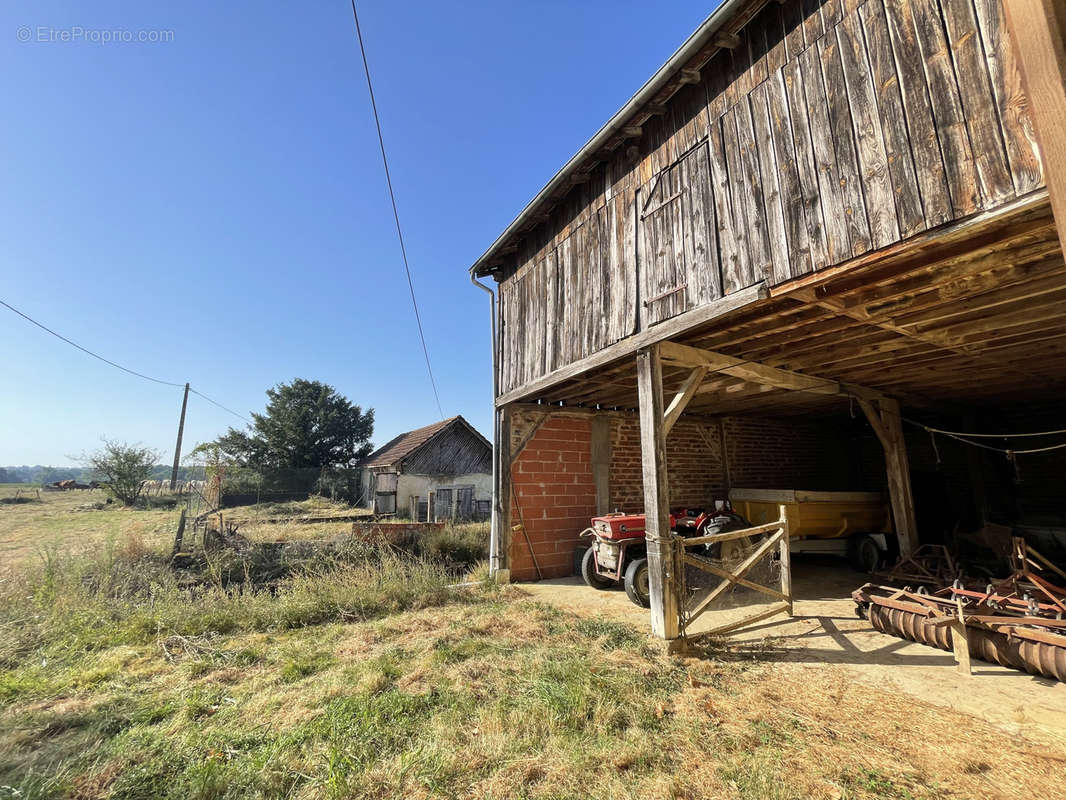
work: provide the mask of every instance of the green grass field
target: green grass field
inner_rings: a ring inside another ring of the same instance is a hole
[[[358,545],[290,566],[268,586],[223,554],[178,571],[167,560],[172,512],[81,511],[72,497],[52,495],[40,504],[0,505],[3,528],[26,555],[0,578],[0,798],[820,798],[991,798],[1015,796],[1022,786],[1033,797],[1062,795],[1062,758],[974,719],[851,681],[842,670],[773,662],[773,649],[719,645],[691,658],[668,657],[642,628],[532,602],[520,587],[452,587],[458,575],[431,553],[424,558]]]

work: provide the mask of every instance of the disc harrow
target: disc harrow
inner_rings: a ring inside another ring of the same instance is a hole
[[[990,585],[986,593],[965,589],[959,584],[932,592],[867,584],[853,592],[858,614],[869,619],[875,629],[881,632],[948,651],[956,650],[954,636],[963,636],[969,656],[1033,674],[1066,682],[1066,620],[1057,603],[1036,602],[1034,598],[1000,594]]]

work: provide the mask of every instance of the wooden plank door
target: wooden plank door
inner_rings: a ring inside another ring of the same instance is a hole
[[[458,487],[456,494],[456,502],[455,517],[464,521],[473,519],[474,515],[474,486]]]
[[[452,488],[442,488],[436,490],[435,497],[435,521],[447,520],[452,518]]]
[[[638,190],[638,249],[642,276],[642,317],[646,327],[673,317],[687,309],[687,274],[683,241],[682,189],[679,170],[676,165],[666,169]]]
[[[715,222],[715,212],[708,145],[702,142],[638,190],[638,246],[640,268],[642,275],[642,317],[645,327],[675,316],[689,309],[712,301],[722,296],[722,280]]]

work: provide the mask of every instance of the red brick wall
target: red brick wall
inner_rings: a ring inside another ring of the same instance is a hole
[[[529,550],[531,544],[544,577],[561,577],[573,574],[574,551],[582,542],[579,535],[595,514],[595,488],[591,465],[591,431],[589,418],[556,416],[547,420],[536,432],[512,466],[511,478],[516,500],[512,505],[512,525],[523,524],[524,530],[513,531],[510,552],[511,578],[520,581],[537,579],[537,572]],[[512,447],[524,439],[537,413],[516,413],[512,420]]]
[[[683,419],[677,422],[667,439],[667,456],[671,507],[704,506],[714,499],[724,497],[724,475],[721,462],[719,429],[715,423],[699,423]],[[635,416],[614,418],[612,425],[610,484],[610,508],[632,513],[642,513],[644,504],[641,454],[639,434],[639,421]]]
[[[512,503],[512,525],[525,527],[512,532],[510,556],[512,578],[519,581],[536,579],[537,573],[530,551],[531,544],[544,578],[572,575],[575,549],[587,542],[578,536],[596,513],[594,482],[591,463],[591,416],[559,416],[550,417],[535,433],[512,466],[512,484],[518,501]],[[802,488],[816,490],[855,490],[862,476],[854,468],[847,425],[808,423],[792,419],[725,418],[732,485],[750,488]],[[671,507],[703,506],[726,495],[718,423],[683,419],[676,424],[667,440]],[[637,514],[644,511],[639,421],[635,415],[612,415],[609,478],[609,504],[611,509]],[[512,449],[519,445],[544,413],[538,410],[518,410],[512,415]]]
[[[827,491],[860,489],[861,475],[856,475],[854,455],[852,451],[850,426],[846,421],[808,422],[795,418],[784,419],[747,417],[728,417],[724,419],[732,487],[762,489],[795,488]]]

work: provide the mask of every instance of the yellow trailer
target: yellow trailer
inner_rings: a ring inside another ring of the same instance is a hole
[[[800,553],[823,553],[846,556],[857,569],[869,572],[877,568],[886,558],[894,539],[890,513],[884,496],[875,492],[831,492],[788,489],[774,490],[737,488],[729,491],[729,499],[733,510],[755,526],[780,519],[780,507],[784,506],[790,533],[790,551]]]

